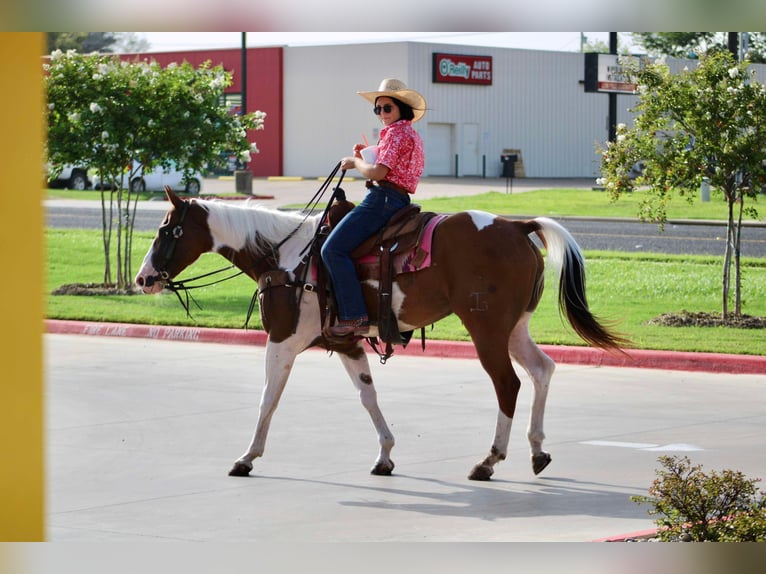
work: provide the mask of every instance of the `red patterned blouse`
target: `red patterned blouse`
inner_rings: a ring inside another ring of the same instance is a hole
[[[424,151],[422,139],[413,127],[411,120],[400,120],[382,128],[377,153],[377,162],[389,168],[386,179],[414,194],[424,168]]]

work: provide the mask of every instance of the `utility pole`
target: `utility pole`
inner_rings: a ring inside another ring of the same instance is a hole
[[[735,32],[728,32],[728,38],[727,45],[728,49],[735,57],[739,58],[739,51],[738,47],[739,43],[739,33]]]
[[[608,122],[609,126],[608,131],[608,140],[611,142],[616,141],[617,109],[617,93],[611,92],[608,95],[608,103],[609,107],[608,116]],[[609,32],[609,54],[617,55],[618,51],[617,32]]]
[[[247,114],[247,60],[246,37],[246,32],[241,32],[241,71],[240,75],[241,91],[241,112],[243,116]]]

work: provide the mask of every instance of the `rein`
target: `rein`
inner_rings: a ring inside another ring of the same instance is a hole
[[[159,275],[164,287],[175,294],[182,306],[186,310],[187,317],[191,318],[190,309],[190,298],[200,310],[202,306],[190,295],[189,290],[205,287],[216,284],[235,277],[243,273],[241,271],[226,278],[200,285],[195,285],[189,286],[187,283],[200,280],[232,269],[233,265],[181,281],[175,281],[170,278],[166,268],[173,255],[178,241],[183,235],[183,224],[189,209],[190,201],[184,201],[179,222],[170,230],[164,231],[164,239],[171,240],[165,246],[162,256],[162,264],[160,265]],[[186,299],[185,302],[180,295],[180,291],[184,291]]]
[[[203,309],[188,291],[218,284],[235,278],[252,270],[259,264],[272,254],[263,255],[251,266],[221,279],[198,285],[189,284],[230,270],[236,266],[233,264],[223,268],[200,275],[177,281],[170,278],[166,268],[175,250],[177,242],[183,235],[183,224],[190,204],[188,200],[183,202],[183,208],[179,221],[172,229],[164,231],[164,238],[171,240],[164,248],[162,264],[159,271],[159,275],[164,287],[175,294],[186,313],[188,318],[192,318],[190,312],[190,299],[199,309]],[[313,214],[316,207],[340,168],[340,161],[335,167],[303,210],[307,213],[303,220],[284,238],[278,243],[272,247],[272,253],[277,253],[279,249],[296,234],[301,227]],[[322,216],[322,220],[326,217],[338,192],[339,186],[345,174],[344,169]],[[314,236],[300,253],[301,263],[305,263],[305,255],[317,239],[322,225],[318,225]],[[256,287],[249,307],[245,324],[247,328],[257,300],[258,291]],[[309,265],[303,265],[303,274],[301,279],[295,283],[304,287]],[[300,291],[298,304],[303,291],[305,288]],[[181,290],[185,295],[185,302],[181,295]],[[295,286],[295,284],[289,284],[284,286]]]
[[[285,287],[300,287],[297,298],[297,304],[299,307],[304,291],[312,291],[311,286],[306,280],[310,267],[307,263],[307,255],[319,237],[322,227],[321,222],[325,220],[334,200],[339,193],[340,186],[346,170],[342,170],[337,185],[334,189],[312,238],[299,254],[301,260],[295,269],[300,269],[300,278],[296,272],[296,281],[281,284]],[[340,168],[340,161],[323,183],[304,209],[306,215],[298,227],[277,245],[274,250],[276,251],[289,239],[295,234],[300,227],[313,213],[322,197]],[[257,287],[253,294],[246,317],[245,328],[247,328],[257,300],[259,291]],[[293,334],[297,329],[298,315],[297,313],[293,327]]]
[[[189,292],[191,290],[215,285],[242,275],[245,271],[240,271],[224,278],[206,283],[197,285],[187,285],[188,282],[197,281],[221,273],[225,272],[235,267],[232,263],[230,266],[180,281],[166,280],[164,284],[165,288],[174,293],[185,310],[188,318],[192,318],[190,312],[190,300],[195,304],[198,309],[203,309],[200,305]],[[186,302],[181,298],[180,291],[184,291]]]

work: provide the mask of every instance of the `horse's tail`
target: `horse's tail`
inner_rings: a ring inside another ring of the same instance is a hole
[[[547,251],[547,262],[558,278],[559,294],[559,308],[574,330],[583,340],[596,347],[608,350],[619,350],[630,345],[630,341],[625,337],[614,332],[597,319],[590,311],[586,296],[584,259],[581,251],[573,236],[562,226],[550,218],[540,217],[531,221],[533,230],[542,241]]]

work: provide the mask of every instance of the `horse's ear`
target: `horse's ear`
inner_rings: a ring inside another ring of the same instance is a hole
[[[166,185],[164,188],[167,197],[170,202],[176,207],[180,206],[182,204],[183,200],[175,194],[172,190],[170,186]]]

